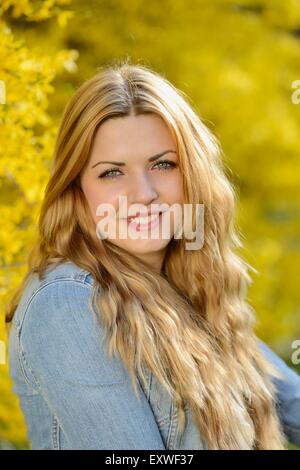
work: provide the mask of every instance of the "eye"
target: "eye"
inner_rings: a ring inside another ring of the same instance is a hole
[[[98,178],[102,179],[103,178],[108,178],[113,179],[120,175],[116,174],[117,172],[121,173],[120,170],[113,168],[107,170],[98,176]],[[178,165],[177,164],[169,160],[162,160],[164,161],[160,161],[155,164],[154,167],[158,165],[163,165],[159,167],[159,169],[166,170],[174,168]]]
[[[120,170],[114,169],[108,169],[110,170],[106,170],[104,173],[100,174],[98,178],[116,178],[114,177],[119,176],[112,173],[117,172]]]
[[[174,168],[178,165],[177,164],[171,161],[167,160],[162,160],[164,161],[160,161],[154,166],[159,165],[167,164],[167,166],[163,166],[159,168],[165,170],[169,169]]]

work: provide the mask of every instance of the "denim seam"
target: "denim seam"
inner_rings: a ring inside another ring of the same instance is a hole
[[[150,371],[148,384],[147,397],[148,402],[150,399],[151,393],[152,383],[153,379],[152,372]]]
[[[175,404],[173,400],[171,401],[170,418],[170,423],[168,436],[167,441],[167,449],[174,449],[175,446],[176,436],[178,428],[178,414],[176,409],[174,413],[174,410]]]
[[[31,368],[26,359],[24,351],[20,348],[22,347],[20,345],[19,356],[19,362],[21,370],[23,374],[25,380],[27,384],[31,387],[33,387],[34,390],[38,392],[40,391],[40,385],[33,372]],[[36,383],[34,385],[32,382],[29,378],[27,374],[26,369],[23,363],[24,362],[32,375]],[[36,389],[37,386],[39,390]]]
[[[52,440],[53,446],[55,450],[59,450],[60,446],[59,445],[59,431],[60,433],[58,421],[55,415],[53,413],[52,418]]]
[[[20,334],[21,329],[27,313],[29,307],[32,302],[38,293],[47,287],[51,285],[59,282],[62,281],[74,282],[81,285],[86,287],[90,290],[94,288],[89,284],[81,280],[76,279],[68,277],[66,278],[59,278],[53,279],[42,285],[32,294],[27,303],[27,305],[24,314],[20,323],[16,324]]]
[[[26,359],[26,354],[24,349],[22,345],[21,336],[21,332],[24,321],[28,310],[31,303],[39,292],[46,287],[54,283],[58,282],[62,280],[65,281],[69,281],[78,283],[88,288],[89,290],[92,289],[92,286],[82,281],[76,280],[73,278],[62,278],[58,279],[54,279],[50,281],[42,286],[40,286],[30,298],[26,307],[22,320],[19,325],[15,324],[18,331],[19,345],[19,360],[24,377],[26,380],[26,382],[34,388],[37,386],[41,389],[40,383],[35,376],[31,367]],[[36,383],[37,384],[33,384],[27,376],[22,361],[26,364]]]
[[[158,425],[163,425],[169,422],[170,422],[170,417],[168,416],[166,416],[162,418],[157,418],[156,420]]]

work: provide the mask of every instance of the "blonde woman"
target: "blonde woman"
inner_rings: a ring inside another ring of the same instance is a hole
[[[125,63],[104,68],[80,87],[69,102],[63,115],[56,142],[53,167],[40,214],[38,239],[29,257],[28,273],[8,308],[6,321],[11,323],[9,339],[9,368],[15,392],[19,397],[32,449],[285,449],[288,441],[300,444],[300,381],[298,376],[253,333],[254,312],[245,300],[251,267],[237,255],[236,249],[241,243],[234,228],[235,192],[224,174],[218,142],[192,109],[184,95],[163,77],[145,66]]]

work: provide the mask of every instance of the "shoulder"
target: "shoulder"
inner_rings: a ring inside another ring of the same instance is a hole
[[[77,281],[89,285],[93,285],[93,279],[91,273],[85,269],[82,268],[71,261],[63,261],[59,263],[47,266],[41,280],[39,280],[39,287],[42,287],[52,282],[65,280],[72,281]]]
[[[37,328],[39,323],[45,324],[57,320],[57,315],[60,315],[59,320],[63,319],[62,315],[79,307],[85,308],[90,304],[94,281],[91,273],[70,261],[64,261],[59,264],[53,265],[49,265],[44,272],[41,278],[36,273],[31,276],[24,290],[12,321],[15,327],[21,332],[25,324],[29,323],[31,318],[34,318]]]
[[[60,379],[61,383],[83,384],[87,385],[116,383],[125,380],[126,375],[124,367],[118,359],[112,360],[108,358],[106,347],[106,331],[100,320],[98,309],[93,301],[93,287],[87,272],[73,266],[65,265],[48,271],[46,276],[33,290],[23,310],[17,321],[20,353],[27,376],[34,377],[32,381],[33,386],[39,383],[50,384],[54,380]]]

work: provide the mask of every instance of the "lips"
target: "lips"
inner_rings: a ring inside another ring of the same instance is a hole
[[[135,216],[129,216],[127,219],[128,222],[130,222],[133,220],[141,224],[146,224],[150,222],[151,222],[151,220],[155,219],[155,217],[160,215],[161,213],[162,215],[162,211],[158,211],[160,212],[148,212],[148,213],[144,215],[140,215],[138,212]]]
[[[162,212],[156,212],[147,217],[143,217],[128,218],[127,221],[128,225],[131,225],[135,227],[135,230],[140,231],[152,229],[161,224],[162,218]]]

